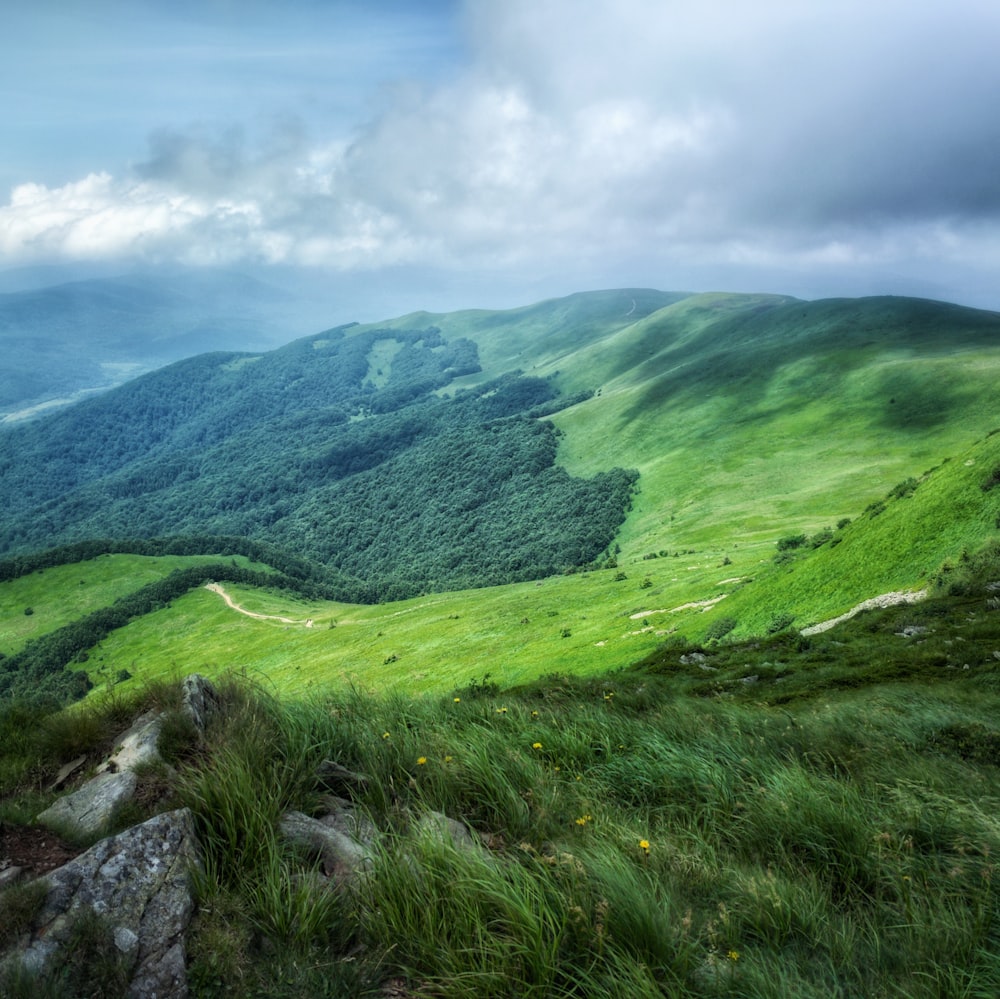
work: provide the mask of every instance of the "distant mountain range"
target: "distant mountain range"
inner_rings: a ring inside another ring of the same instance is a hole
[[[0,371],[0,419],[26,418],[62,405],[183,357],[214,350],[265,350],[313,328],[293,295],[248,276],[215,270],[180,270],[167,273],[145,272],[51,283],[63,272],[43,269],[0,274],[0,345],[4,358]]]

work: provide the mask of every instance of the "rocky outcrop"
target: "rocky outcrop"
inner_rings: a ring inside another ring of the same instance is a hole
[[[309,859],[319,861],[324,874],[338,884],[353,884],[370,868],[372,861],[370,844],[363,843],[333,825],[293,810],[282,816],[279,826],[281,834],[289,843],[305,852]]]
[[[58,967],[71,936],[74,920],[90,912],[103,919],[129,975],[128,996],[132,999],[180,999],[188,994],[184,936],[194,908],[189,873],[199,862],[192,815],[186,808],[157,816],[114,837],[104,839],[83,854],[45,876],[48,891],[25,936],[16,943],[18,953],[7,961],[19,961],[28,972],[41,975],[50,968]]]
[[[132,771],[119,772],[105,772],[93,778],[76,791],[62,797],[36,817],[38,822],[51,828],[65,832],[76,838],[84,838],[99,834],[106,829],[115,811],[133,797],[139,780]]]
[[[159,761],[158,741],[163,725],[164,713],[150,712],[141,717],[125,732],[116,739],[114,752],[96,768],[97,775],[79,788],[57,800],[52,806],[38,815],[37,821],[76,838],[88,838],[107,830],[116,810],[134,797],[138,783],[134,770],[141,765]],[[201,736],[219,709],[220,699],[213,685],[201,675],[193,674],[182,681],[182,711],[190,720]]]
[[[184,679],[182,685],[182,710],[190,719],[199,733],[203,734],[213,719],[221,710],[221,700],[214,686],[205,678],[199,674],[192,674]]]

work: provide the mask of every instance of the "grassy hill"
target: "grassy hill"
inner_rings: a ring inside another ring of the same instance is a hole
[[[627,290],[581,294],[516,310],[409,316],[384,324],[341,328],[264,355],[215,355],[176,366],[7,438],[8,544],[39,548],[43,537],[202,532],[256,534],[341,569],[330,580],[345,599],[334,603],[226,584],[235,602],[266,617],[258,620],[229,608],[218,594],[198,588],[108,634],[82,669],[165,678],[193,666],[214,675],[246,668],[281,690],[304,692],[337,677],[374,689],[438,690],[489,674],[508,685],[554,670],[589,675],[648,655],[671,633],[697,643],[713,633],[741,637],[816,624],[884,592],[922,589],[941,569],[996,535],[1000,490],[982,488],[1000,462],[994,435],[1000,316],[941,303],[891,298],[805,302],[780,296],[691,295]],[[583,547],[564,533],[569,509],[590,507],[584,491],[621,465],[641,473],[628,511],[598,513],[601,530]],[[23,608],[37,601],[25,581],[11,581],[6,601],[16,634],[26,631]],[[491,558],[494,567],[480,582],[525,581],[470,590],[462,588]],[[535,470],[511,493],[506,466]],[[805,543],[776,554],[776,542],[801,537]]]
[[[191,807],[206,857],[186,949],[192,994],[205,997],[420,994],[456,997],[805,997],[870,995],[917,998],[994,995],[1000,986],[996,857],[1000,840],[993,804],[999,796],[1000,601],[987,583],[1000,576],[1000,549],[987,556],[956,568],[948,589],[915,609],[896,607],[868,614],[808,642],[791,633],[697,649],[673,642],[634,667],[583,680],[556,673],[512,689],[481,680],[428,697],[369,692],[336,682],[306,698],[277,699],[247,677],[222,684],[225,712],[202,743],[178,724],[176,685],[122,688],[55,717],[20,703],[0,703],[0,823],[25,823],[52,799],[45,788],[63,763],[82,754],[96,763],[127,719],[150,707],[169,712],[168,766],[148,766],[141,775],[141,804],[119,814],[124,825],[160,809]],[[351,806],[371,830],[365,878],[340,888],[277,834],[285,810],[322,811],[329,759],[365,779],[351,787]],[[82,980],[110,996],[123,989],[109,925],[97,920],[63,977],[0,978],[12,998]],[[0,925],[14,936],[41,899],[31,883],[0,893]],[[443,812],[471,831],[469,844],[430,832]]]

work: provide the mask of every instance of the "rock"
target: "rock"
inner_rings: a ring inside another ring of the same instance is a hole
[[[198,674],[191,674],[182,681],[182,711],[188,715],[202,736],[214,717],[221,709],[221,699],[215,687],[205,678]]]
[[[130,771],[103,773],[89,781],[76,791],[62,797],[37,817],[38,823],[79,836],[88,836],[101,833],[106,829],[116,808],[130,800],[134,794],[138,782],[135,774]]]
[[[280,819],[279,830],[288,842],[305,850],[311,859],[320,859],[324,874],[340,883],[352,883],[371,868],[372,860],[370,846],[359,842],[351,836],[319,820],[298,812],[288,812]]]
[[[47,875],[48,893],[32,922],[28,937],[14,957],[28,972],[39,973],[57,964],[70,935],[74,920],[89,911],[106,921],[129,974],[129,999],[180,999],[188,995],[184,936],[194,909],[189,878],[190,870],[199,864],[193,817],[187,808],[157,816],[114,837],[104,839],[78,857]]]
[[[907,638],[915,637],[929,633],[929,628],[925,626],[905,626],[901,631],[895,632],[895,636]]]
[[[327,813],[317,818],[323,825],[334,829],[364,845],[371,845],[375,840],[378,832],[374,824],[348,800],[332,795],[324,795],[321,800],[324,806],[328,809]]]
[[[22,866],[12,865],[8,860],[0,861],[0,890],[4,889],[18,882],[21,878],[24,872]]]
[[[316,774],[317,778],[321,784],[329,789],[340,788],[349,789],[363,787],[369,779],[366,775],[353,771],[334,761],[325,760],[317,767]]]
[[[459,850],[468,853],[488,853],[473,837],[467,826],[463,823],[437,811],[432,811],[425,814],[416,822],[415,827],[418,833],[426,835],[443,842],[449,842]]]
[[[698,652],[694,652],[681,655],[679,662],[683,665],[701,664],[707,661],[707,657],[705,654]]]
[[[121,735],[116,741],[116,748],[112,755],[97,768],[97,773],[129,771],[142,764],[154,762],[160,759],[157,744],[162,727],[162,714],[149,712],[138,719],[131,728]]]
[[[54,791],[60,789],[70,776],[86,763],[87,758],[85,754],[78,757],[69,763],[65,764],[59,771],[54,781],[49,787],[49,791]]]

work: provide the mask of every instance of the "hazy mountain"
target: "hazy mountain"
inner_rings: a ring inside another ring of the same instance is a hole
[[[23,417],[102,389],[184,357],[212,350],[261,350],[281,344],[321,325],[307,306],[283,290],[244,275],[222,271],[182,270],[171,272],[139,272],[121,276],[105,276],[55,283],[63,272],[56,268],[35,269],[0,274],[0,345],[5,357],[0,374],[0,418]]]

